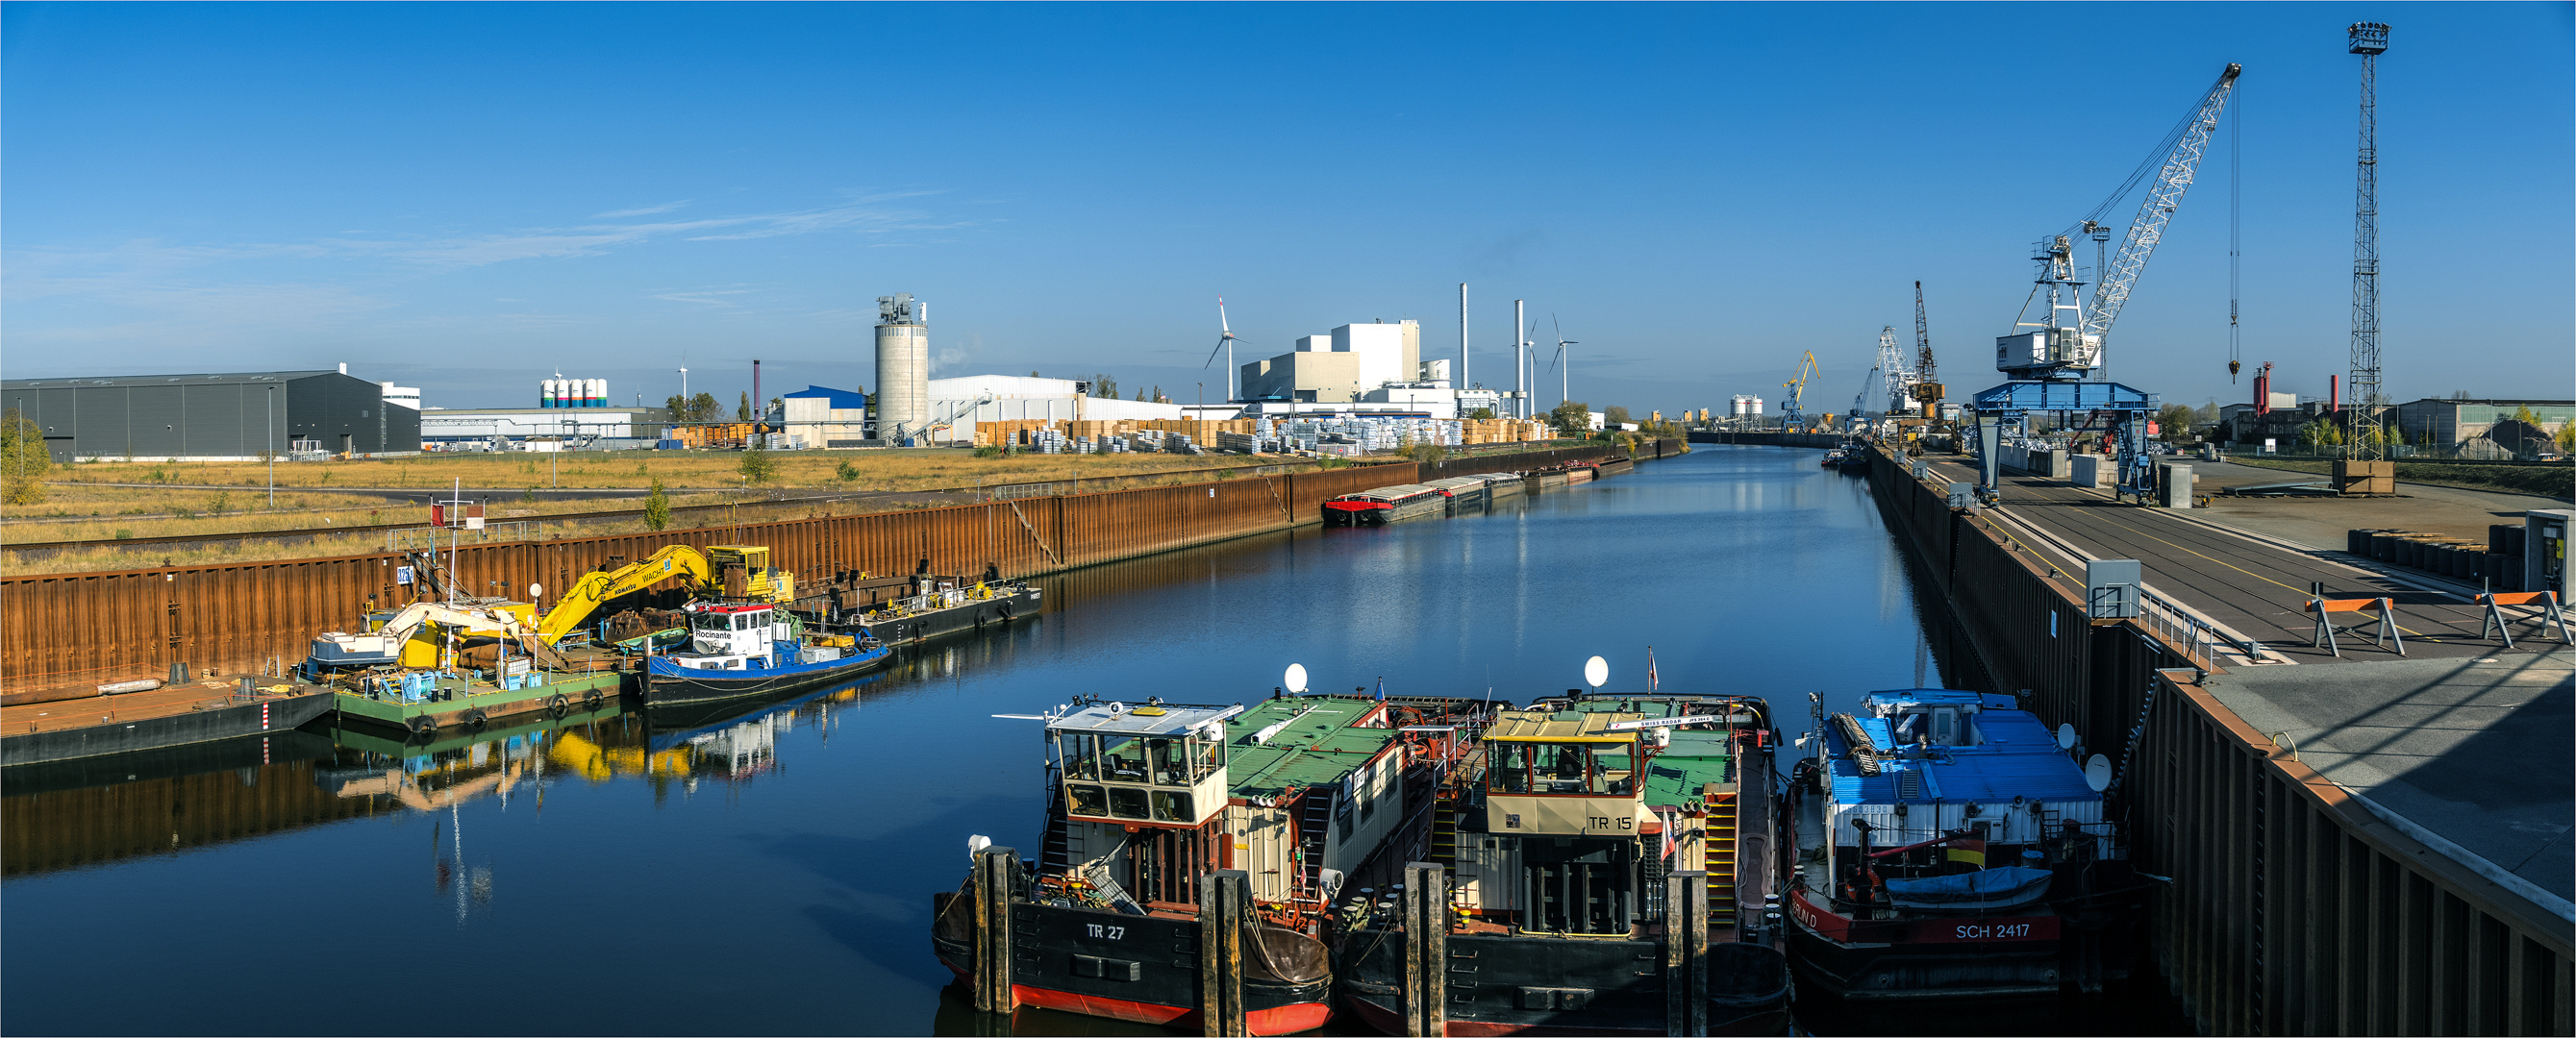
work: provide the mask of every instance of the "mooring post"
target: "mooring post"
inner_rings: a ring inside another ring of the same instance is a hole
[[[1668,1036],[1706,1036],[1708,1027],[1706,956],[1708,951],[1707,873],[1701,869],[1670,872],[1667,878],[1665,931],[1666,1025]]]
[[[1211,1038],[1231,1038],[1248,1034],[1243,992],[1243,969],[1248,927],[1259,924],[1253,919],[1249,872],[1244,870],[1220,870],[1208,873],[1200,887],[1199,1002],[1202,1034]]]
[[[1404,930],[1404,983],[1405,1035],[1439,1038],[1446,1032],[1445,1012],[1449,910],[1445,867],[1435,863],[1416,861],[1405,864],[1400,922]]]
[[[1013,848],[994,846],[979,850],[974,857],[975,926],[974,949],[974,1007],[981,1012],[1008,1013],[1013,1010],[1011,911],[1015,874],[1021,865]]]

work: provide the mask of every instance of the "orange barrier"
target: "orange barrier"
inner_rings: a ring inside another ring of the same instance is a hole
[[[2311,647],[2328,647],[2339,659],[2340,649],[2336,639],[2332,615],[2338,613],[2368,613],[2376,611],[2373,644],[2385,649],[2393,639],[2398,655],[2405,655],[2401,630],[2396,626],[2392,600],[2388,598],[2327,599],[2320,597],[2311,599],[2305,610],[2316,616],[2316,626]]]
[[[2559,606],[2554,592],[2545,590],[2529,592],[2503,592],[2479,594],[2474,599],[2486,607],[2480,635],[2481,640],[2485,639],[2489,630],[2495,631],[2508,649],[2513,647],[2509,629],[2509,620],[2502,610],[2506,606],[2534,609],[2534,614],[2523,617],[2524,622],[2540,622],[2544,634],[2553,627],[2560,632],[2563,643],[2576,644],[2576,635],[2571,635],[2569,625]]]

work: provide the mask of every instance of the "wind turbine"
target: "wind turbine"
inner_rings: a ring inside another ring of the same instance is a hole
[[[1552,368],[1563,366],[1560,370],[1561,378],[1560,403],[1570,401],[1570,362],[1566,348],[1571,345],[1579,344],[1579,341],[1565,340],[1562,336],[1561,324],[1552,312],[1550,317],[1557,336],[1557,351],[1551,363]]]
[[[1224,350],[1229,364],[1228,384],[1228,401],[1233,402],[1240,397],[1236,384],[1237,374],[1233,349],[1236,339],[1231,330],[1225,314],[1225,305],[1221,295],[1218,298],[1220,313],[1221,336],[1216,348]],[[1203,369],[1214,361],[1216,350],[1212,350],[1208,363],[1203,363]]]

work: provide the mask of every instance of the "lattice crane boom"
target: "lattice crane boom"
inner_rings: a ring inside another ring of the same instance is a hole
[[[2082,327],[2088,337],[2106,337],[2194,178],[2242,66],[2230,62],[2203,99],[2166,158],[2159,173],[2096,289]]]

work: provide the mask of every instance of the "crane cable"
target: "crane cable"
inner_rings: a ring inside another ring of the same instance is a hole
[[[2235,110],[2230,113],[2230,149],[2229,258],[2230,262],[2229,369],[2233,385],[2242,366],[2239,345],[2239,315],[2241,296],[2241,141],[2242,97],[2236,99]]]

